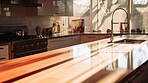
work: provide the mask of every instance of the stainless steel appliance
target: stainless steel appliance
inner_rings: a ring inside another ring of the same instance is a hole
[[[10,42],[9,49],[10,49],[9,53],[10,59],[18,58],[21,57],[37,53],[47,51],[47,39],[45,38],[38,38],[37,35],[30,35],[26,34],[28,33],[28,27],[26,26],[0,26],[0,40],[1,38],[0,43],[6,42]]]
[[[11,59],[27,56],[33,54],[39,53],[42,52],[47,51],[47,39],[45,38],[34,38],[32,39],[23,40],[17,41],[13,41],[11,45],[11,55],[10,59]]]

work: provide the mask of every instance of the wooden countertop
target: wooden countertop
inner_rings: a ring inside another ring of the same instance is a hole
[[[92,82],[105,83],[117,82],[128,74],[148,60],[148,41],[146,41],[140,44],[127,44],[109,43],[108,44],[109,38],[101,40],[77,45],[64,48],[46,52],[32,55],[16,59],[13,59],[8,61],[0,62],[0,82],[6,82],[27,83],[66,83],[64,82],[78,83],[83,82],[88,83]],[[131,35],[125,36],[127,35],[123,36],[117,36],[113,39],[118,40],[126,38],[139,39],[143,39],[148,40],[148,36],[146,35]]]

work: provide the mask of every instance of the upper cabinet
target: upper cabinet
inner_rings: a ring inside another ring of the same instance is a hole
[[[2,4],[0,6],[0,11],[1,9],[0,14],[3,16],[73,16],[73,0],[0,0]]]
[[[0,15],[1,13],[1,0],[0,1]]]
[[[38,10],[37,9],[38,5],[41,5],[39,4],[38,4],[38,0],[1,0],[1,16],[37,16],[38,14]]]
[[[73,16],[73,0],[38,0],[38,3],[42,4],[42,6],[38,7],[38,15],[43,16],[41,15],[52,16]]]

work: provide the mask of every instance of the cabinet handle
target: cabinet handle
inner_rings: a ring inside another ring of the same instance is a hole
[[[7,59],[5,58],[0,58],[0,60]]]
[[[5,48],[0,48],[0,50],[1,50]]]
[[[97,38],[95,37],[87,37],[90,38]]]

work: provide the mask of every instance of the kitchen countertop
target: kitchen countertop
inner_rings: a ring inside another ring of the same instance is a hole
[[[66,82],[77,83],[81,82],[88,83],[92,82],[105,83],[117,82],[118,81],[134,70],[148,60],[148,41],[146,41],[140,44],[126,44],[112,43],[108,43],[110,39],[106,38],[101,40],[91,42],[72,46],[55,50],[45,52],[28,56],[20,58],[14,59],[8,61],[0,62],[0,82],[9,82],[24,83],[22,82],[29,83],[38,83],[42,82],[46,83],[50,82],[51,83],[64,83]],[[115,41],[120,40],[126,38],[130,39],[144,40],[142,39],[148,40],[148,36],[146,35],[126,35],[122,36],[118,36],[114,37]]]

